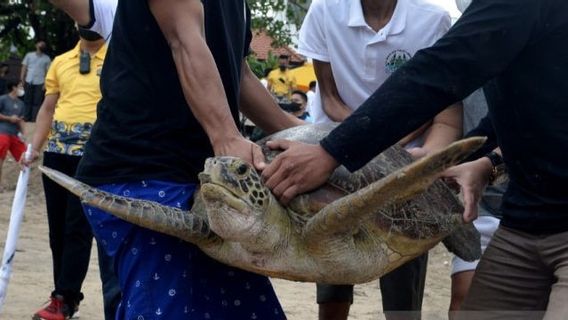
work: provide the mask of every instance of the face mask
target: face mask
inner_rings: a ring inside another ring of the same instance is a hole
[[[20,97],[24,96],[25,92],[25,90],[23,89],[17,89],[17,96]]]
[[[102,36],[95,32],[81,27],[78,27],[79,36],[83,39],[89,41],[95,41],[97,40],[102,39]]]
[[[472,0],[455,0],[456,2],[457,8],[463,13],[471,3]]]

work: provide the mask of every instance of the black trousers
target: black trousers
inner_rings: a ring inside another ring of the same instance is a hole
[[[53,294],[63,295],[66,302],[77,303],[84,297],[80,291],[88,269],[93,237],[91,228],[83,212],[79,198],[73,195],[44,175],[42,176],[46,200],[50,246],[52,253],[55,290]],[[43,165],[57,170],[73,177],[81,157],[45,152]]]
[[[25,107],[24,120],[30,122],[35,122],[37,115],[43,101],[45,93],[44,88],[44,84],[35,85],[28,83],[24,83],[25,94],[24,99]]]
[[[52,252],[53,264],[53,272],[55,289],[51,295],[62,295],[66,302],[71,305],[78,304],[83,298],[81,288],[87,273],[89,264],[93,238],[92,229],[84,214],[80,199],[43,175],[42,176],[46,200],[49,230],[50,247]],[[121,297],[120,286],[114,270],[114,260],[107,255],[101,245],[98,245],[98,252],[99,268],[103,294],[105,320],[113,320]],[[74,176],[81,157],[45,152],[43,162],[44,166],[58,170],[70,176]]]
[[[405,320],[410,319],[417,320],[421,319],[421,313],[425,283],[428,263],[428,252],[410,261],[398,268],[380,278],[379,284],[381,292],[383,309],[386,319],[390,320],[403,319]]]

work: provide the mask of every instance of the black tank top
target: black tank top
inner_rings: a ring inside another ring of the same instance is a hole
[[[202,170],[205,158],[213,155],[208,137],[191,112],[183,95],[170,48],[150,10],[146,0],[119,0],[111,40],[101,76],[102,99],[97,107],[97,119],[77,173],[78,179],[93,184],[102,184],[152,179],[179,182],[197,182],[197,172]],[[238,119],[238,101],[241,64],[249,49],[250,37],[250,15],[243,0],[203,0],[207,44],[212,52],[225,89],[227,99],[234,119]]]

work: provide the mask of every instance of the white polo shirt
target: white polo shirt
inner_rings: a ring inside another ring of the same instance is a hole
[[[451,20],[447,10],[423,0],[398,0],[392,18],[378,33],[368,26],[364,18],[360,0],[313,0],[300,31],[299,52],[310,58],[330,63],[339,94],[343,100],[354,111],[399,67],[421,49],[430,46],[450,29]],[[315,98],[310,111],[315,123],[332,122],[323,111],[318,85]]]

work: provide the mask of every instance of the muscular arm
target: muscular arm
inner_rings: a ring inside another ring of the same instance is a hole
[[[241,136],[232,117],[221,79],[212,54],[208,47],[205,39],[204,20],[204,9],[200,0],[148,0],[150,9],[170,47],[182,89],[186,100],[192,112],[207,134],[216,155],[228,155],[237,156],[251,162],[262,153]]]
[[[314,69],[318,83],[322,104],[322,108],[326,115],[332,120],[336,122],[343,122],[353,111],[344,102],[340,96],[335,81],[330,63],[316,60],[313,60],[314,65]]]
[[[89,0],[49,0],[53,5],[60,9],[64,11],[74,20],[80,25],[88,25],[91,21]]]
[[[240,109],[249,119],[267,133],[271,133],[285,129],[294,126],[304,124],[304,122],[285,112],[279,107],[269,93],[250,69],[245,59],[242,64],[242,74],[240,90]]]

